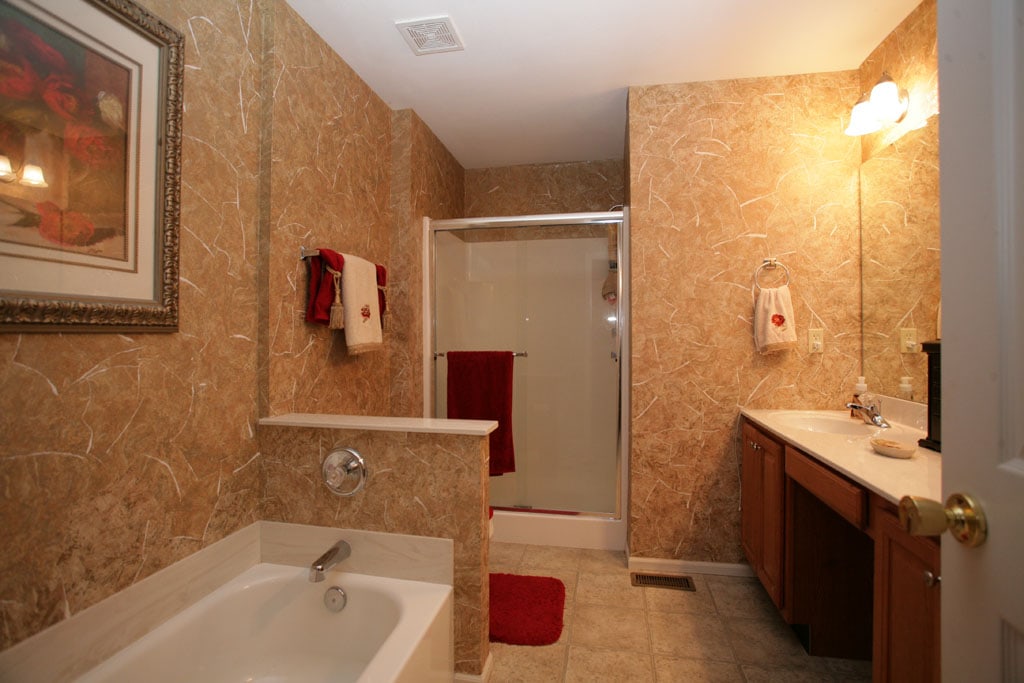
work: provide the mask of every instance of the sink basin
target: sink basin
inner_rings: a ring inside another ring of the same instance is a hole
[[[868,436],[877,428],[867,424],[860,420],[854,420],[845,413],[839,413],[816,411],[787,411],[775,414],[775,419],[784,426],[813,432],[852,436]]]

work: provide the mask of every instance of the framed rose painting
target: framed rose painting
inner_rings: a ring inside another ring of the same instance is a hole
[[[175,331],[178,323],[178,237],[180,214],[180,161],[183,61],[182,35],[129,0],[0,0],[0,331]]]

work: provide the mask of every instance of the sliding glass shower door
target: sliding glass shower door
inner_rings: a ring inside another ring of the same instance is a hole
[[[463,350],[494,350],[520,352],[514,361],[513,418],[516,472],[490,478],[491,506],[517,509],[610,514],[617,514],[619,461],[619,363],[618,280],[615,224],[602,225],[450,230],[435,232],[434,300],[435,350],[440,353]],[[446,417],[447,360],[441,355],[435,360],[436,415]]]

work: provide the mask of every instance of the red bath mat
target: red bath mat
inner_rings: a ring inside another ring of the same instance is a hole
[[[563,626],[563,616],[565,597],[565,586],[561,580],[550,577],[526,576],[500,573],[490,573],[490,641],[519,645],[547,645],[555,643],[559,639]]]

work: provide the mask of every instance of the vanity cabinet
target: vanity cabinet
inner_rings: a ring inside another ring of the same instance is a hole
[[[784,609],[784,496],[785,478],[784,449],[781,443],[748,421],[744,421],[741,430],[742,437],[741,534],[742,545],[747,558],[772,600],[779,609]]]
[[[873,543],[868,533],[868,495],[865,489],[788,444],[785,448],[785,534],[787,539],[785,567],[787,606],[782,615],[793,627],[810,655],[867,660],[872,658],[872,619]]]
[[[872,660],[874,683],[938,683],[940,679],[940,549],[937,539],[909,536],[899,524],[897,507],[875,489],[846,476],[821,459],[746,418],[741,421],[742,448],[741,525],[742,544],[750,564],[773,601],[812,655]]]
[[[875,540],[874,643],[873,681],[877,683],[931,683],[940,681],[940,546],[937,539],[911,536],[900,526],[896,506],[874,495],[872,502],[872,532]]]

